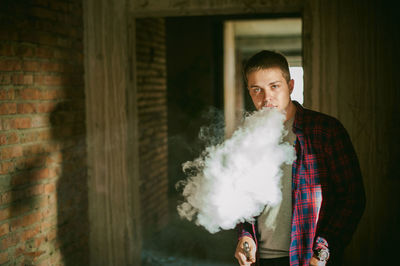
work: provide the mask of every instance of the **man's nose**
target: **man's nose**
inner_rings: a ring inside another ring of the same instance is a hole
[[[269,102],[272,98],[272,92],[270,90],[266,89],[264,92],[264,101],[265,101]]]

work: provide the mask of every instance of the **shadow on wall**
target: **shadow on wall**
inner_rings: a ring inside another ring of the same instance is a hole
[[[89,253],[88,240],[89,231],[88,210],[88,196],[85,131],[85,120],[79,117],[83,113],[74,112],[74,108],[75,102],[72,100],[59,103],[51,115],[52,133],[52,137],[60,147],[61,151],[59,155],[59,178],[57,182],[57,191],[56,195],[57,203],[57,239],[65,265],[89,265],[88,255]]]
[[[31,137],[34,143],[23,147],[24,160],[15,167],[19,173],[13,180],[12,186],[10,217],[23,216],[12,223],[12,231],[23,231],[23,233],[14,235],[17,243],[25,242],[17,245],[17,250],[13,260],[20,261],[22,256],[22,265],[34,265],[42,261],[46,261],[52,264],[75,265],[89,265],[89,252],[88,241],[89,233],[88,210],[88,196],[85,136],[84,100],[80,95],[77,99],[76,92],[77,88],[66,86],[61,94],[66,95],[64,100],[57,103],[49,117],[50,121],[49,130],[36,131]],[[46,141],[35,142],[35,138]]]
[[[1,263],[8,260],[8,264],[33,265],[39,264],[54,265],[88,265],[88,236],[89,232],[88,217],[87,176],[85,138],[85,120],[81,27],[79,20],[81,13],[79,0],[67,1],[17,1],[5,0],[0,2],[1,53],[7,53],[0,59],[2,66],[1,75],[8,78],[1,88],[12,92],[7,104],[17,106],[13,112],[6,115],[7,127],[0,129],[16,138],[8,149],[12,151],[5,160],[12,166],[7,173],[7,191],[1,194],[2,227],[9,222],[6,233],[1,235]]]
[[[80,117],[82,113],[74,112],[76,102],[72,99],[58,103],[50,115],[51,129],[46,143],[33,144],[23,148],[23,153],[26,159],[20,161],[16,168],[19,173],[12,181],[10,217],[24,216],[14,220],[10,231],[20,231],[24,230],[22,234],[14,234],[16,243],[26,241],[22,244],[18,244],[14,260],[21,260],[17,257],[22,256],[23,265],[34,265],[39,261],[46,260],[48,256],[52,262],[56,263],[60,261],[65,265],[88,265],[88,236],[89,232],[88,215],[88,196],[85,139],[85,120]]]

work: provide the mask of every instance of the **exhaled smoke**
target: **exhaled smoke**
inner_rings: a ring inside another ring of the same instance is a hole
[[[266,205],[274,205],[280,202],[281,198],[280,181],[282,174],[281,166],[285,163],[290,165],[295,159],[295,149],[288,143],[283,143],[282,139],[287,133],[284,129],[283,123],[285,116],[275,109],[267,108],[256,112],[246,118],[242,127],[235,131],[232,137],[220,144],[208,147],[204,151],[201,156],[193,161],[189,161],[183,164],[183,170],[187,176],[187,180],[178,182],[177,186],[183,186],[184,201],[178,207],[178,212],[181,217],[186,218],[190,221],[195,219],[196,224],[204,226],[209,232],[214,233],[224,229],[233,229],[237,223],[246,221],[251,222],[261,213]]]

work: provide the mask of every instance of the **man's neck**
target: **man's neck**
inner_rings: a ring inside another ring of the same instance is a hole
[[[286,113],[286,117],[285,121],[287,121],[294,117],[294,116],[296,112],[296,107],[292,101],[291,100],[287,108]]]

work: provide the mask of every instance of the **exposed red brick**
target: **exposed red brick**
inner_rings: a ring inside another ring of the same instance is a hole
[[[53,90],[46,90],[41,93],[41,99],[45,100],[49,100],[58,99],[66,98],[67,94],[65,90],[55,89],[51,89]]]
[[[51,228],[53,229],[50,229],[47,235],[47,239],[50,241],[55,239],[57,236],[57,229],[55,228]]]
[[[54,46],[57,45],[57,37],[48,33],[40,31],[30,30],[32,31],[21,32],[20,35],[20,39],[24,40],[24,41],[33,43],[38,44],[50,45]]]
[[[18,203],[20,200],[29,198],[35,195],[29,195],[26,191],[26,189],[22,189],[17,190],[13,190],[12,193],[12,197],[10,200],[10,202],[16,202],[15,205],[15,206],[19,206],[18,211],[13,210],[12,214],[10,214],[14,217],[16,217],[29,211],[32,210],[33,207],[31,206],[36,206],[36,198],[34,201],[33,200],[31,205],[23,204]]]
[[[52,178],[55,177],[60,176],[61,172],[61,171],[60,167],[52,167],[54,168],[49,168],[48,178]]]
[[[56,163],[58,163],[62,162],[62,153],[60,152],[56,153],[55,153],[50,156],[47,156],[46,159],[46,164],[49,165]]]
[[[29,205],[25,204],[17,204],[19,205],[15,205],[12,207],[12,211],[10,213],[10,218],[17,217],[22,215],[30,211],[31,209],[31,207]],[[16,198],[14,191],[12,191],[13,193],[13,197],[12,201],[15,201],[21,199],[17,197]]]
[[[43,130],[38,132],[37,136],[37,140],[40,141],[49,140],[53,137],[52,134],[51,129],[47,129],[49,130]]]
[[[16,112],[16,103],[0,103],[0,115],[4,115],[15,114]]]
[[[13,56],[15,53],[15,46],[10,44],[0,43],[0,54],[4,56]]]
[[[21,70],[21,61],[19,60],[11,59],[9,60],[0,60],[0,71],[16,71]]]
[[[11,202],[12,200],[12,191],[7,191],[9,192],[2,192],[0,196],[0,204],[7,204]]]
[[[141,161],[146,162],[141,164],[139,168],[141,179],[146,181],[143,185],[141,196],[140,194],[143,210],[142,222],[146,225],[145,231],[148,228],[161,228],[167,220],[168,206],[168,183],[167,170],[154,174],[157,169],[166,169],[167,159],[167,124],[166,111],[167,105],[165,92],[167,82],[166,78],[165,57],[165,37],[164,32],[165,26],[162,19],[143,20],[137,22],[137,51],[138,55],[137,62],[138,95],[139,101],[138,109],[139,117],[139,129],[141,133],[139,141],[139,148],[141,157]],[[151,56],[149,52],[151,48],[158,52]],[[154,149],[155,142],[159,148]]]
[[[59,210],[57,206],[55,205],[50,205],[46,208],[42,208],[42,213],[43,217],[48,217],[53,216],[58,213]]]
[[[20,247],[16,248],[14,253],[13,256],[16,257],[23,255],[25,251],[25,245],[21,245],[23,246],[18,246]]]
[[[41,220],[42,216],[41,212],[37,211],[36,212],[20,217],[16,219],[11,222],[11,228],[13,232],[16,228],[23,227],[34,224],[39,221]]]
[[[40,68],[40,64],[41,66],[40,62],[34,61],[24,61],[22,64],[22,69],[25,71],[31,71],[31,72],[35,71],[39,71],[41,70]]]
[[[18,56],[25,57],[25,58],[29,57],[33,57],[35,54],[35,47],[26,45],[20,45],[15,48],[15,54]]]
[[[55,265],[59,264],[61,260],[59,255],[57,253],[53,253],[53,255],[49,257],[39,260],[41,261],[35,262],[35,265],[37,266],[44,266]]]
[[[5,147],[0,150],[0,159],[2,160],[11,159],[9,158],[14,158],[22,156],[22,147],[20,146],[12,146],[10,147]]]
[[[43,71],[50,72],[70,72],[74,71],[75,68],[72,67],[68,65],[59,63],[51,62],[44,62],[41,64],[41,68]]]
[[[44,220],[40,225],[40,230],[43,232],[56,225],[57,224],[57,220],[55,219],[47,219],[49,220]]]
[[[13,176],[12,179],[11,183],[13,186],[17,186],[23,184],[27,184],[32,182],[36,182],[40,180],[46,179],[50,177],[50,171],[47,167],[42,169],[29,171],[22,172],[18,174]]]
[[[16,97],[17,99],[28,100],[35,100],[39,99],[40,93],[41,93],[39,89],[35,88],[28,88],[24,89],[21,89],[16,91]]]
[[[37,168],[44,167],[45,165],[46,157],[45,155],[41,156],[35,155],[36,156],[27,157],[23,157],[19,158],[16,160],[16,164],[19,169],[30,168]]]
[[[50,184],[46,184],[44,187],[44,190],[46,194],[53,193],[55,190],[55,184],[53,183],[48,183]]]
[[[61,76],[45,75],[47,76],[40,75],[42,76],[35,76],[35,83],[39,85],[55,86],[59,86],[68,84],[68,79],[64,78],[66,77]]]
[[[23,263],[39,265],[61,265],[64,258],[72,257],[80,250],[88,250],[88,223],[84,209],[87,204],[87,188],[78,184],[86,184],[87,180],[85,164],[87,154],[74,147],[85,149],[84,139],[85,129],[85,98],[83,82],[83,35],[82,4],[80,0],[63,1],[59,0],[32,0],[14,4],[19,8],[6,15],[7,20],[0,31],[0,45],[0,144],[0,174],[5,175],[0,196],[0,236],[0,263],[19,264]],[[81,230],[69,222],[63,225],[65,236],[72,243],[61,255],[60,244],[64,239],[57,240],[57,221],[70,221],[80,216]],[[61,206],[65,213],[58,218],[58,195],[59,195],[74,195]],[[54,110],[60,107],[62,111],[58,117],[58,124],[51,124]],[[56,182],[63,172],[65,176],[60,193],[57,193]],[[4,9],[0,10],[0,16],[4,14]],[[75,139],[78,134],[82,141]],[[48,246],[48,241],[54,242]],[[68,101],[68,106],[63,104]],[[65,172],[60,171],[65,167]],[[47,252],[54,249],[53,253]]]
[[[0,237],[4,235],[9,233],[9,224],[7,223],[0,225]]]
[[[41,246],[42,243],[48,241],[47,236],[45,235],[41,235],[43,236],[36,237],[34,240],[34,245],[37,247]]]
[[[36,56],[40,58],[52,58],[55,54],[55,50],[54,48],[42,47],[38,47],[36,50]]]
[[[23,143],[27,143],[37,141],[38,139],[37,140],[38,132],[36,131],[27,131],[23,133],[20,136],[20,142]]]
[[[0,162],[0,174],[4,175],[9,173],[13,171],[14,171],[14,162],[8,161],[2,161],[4,162]]]
[[[52,112],[55,108],[57,104],[58,103],[52,102],[42,102],[37,104],[37,112],[40,113],[48,113]]]
[[[1,89],[0,92],[0,100],[10,100],[14,99],[14,90],[12,89]]]
[[[7,135],[5,134],[0,134],[0,145],[3,145],[7,143]]]
[[[25,146],[23,150],[23,155],[25,156],[34,155],[38,156],[36,155],[40,154],[44,152],[44,145],[42,144],[31,144],[33,145]]]
[[[1,244],[3,249],[8,249],[8,248],[16,245],[19,241],[19,234],[17,233],[10,233],[12,234],[8,234],[6,238],[2,239]]]
[[[29,74],[16,74],[12,76],[12,82],[17,85],[28,85],[33,84],[33,75]]]
[[[4,73],[0,73],[0,85],[11,84],[11,75],[9,74]]]
[[[14,121],[12,118],[3,118],[1,119],[0,120],[0,130],[9,130],[13,129]]]
[[[31,128],[32,126],[32,122],[31,118],[27,117],[21,117],[19,118],[15,118],[13,121],[13,128],[18,129],[22,129]]]
[[[36,105],[33,103],[19,103],[17,107],[17,112],[20,114],[24,114],[35,113],[36,111]]]
[[[10,213],[10,207],[7,208],[1,209],[0,210],[0,221],[3,221],[9,219],[11,211]]]
[[[49,178],[50,176],[50,169],[46,168],[44,169],[42,169],[35,172],[33,176],[35,180],[39,180]]]
[[[33,128],[38,128],[43,127],[50,126],[50,120],[48,116],[43,116],[43,115],[41,116],[36,116],[32,118],[31,123],[32,121],[31,126]]]
[[[22,189],[22,193],[24,197],[25,198],[26,198],[44,193],[44,186],[43,184],[40,184],[26,188],[23,191]]]
[[[51,129],[42,129],[44,130],[36,131],[28,131],[21,134],[20,139],[20,143],[26,143],[40,141],[47,140],[51,139],[52,135],[51,133]]]
[[[6,250],[5,252],[1,252],[0,255],[0,264],[3,264],[9,261],[8,253]]]
[[[16,132],[12,132],[8,134],[7,137],[7,144],[15,144],[19,143],[19,136]]]
[[[16,41],[18,40],[18,32],[14,31],[10,28],[6,28],[2,27],[0,30],[0,40],[6,40],[11,41],[9,40]]]

